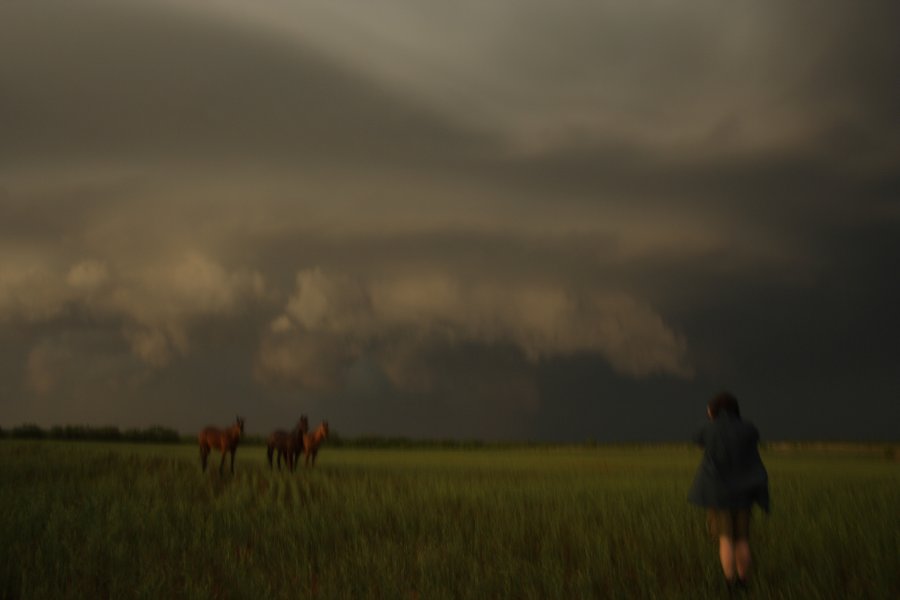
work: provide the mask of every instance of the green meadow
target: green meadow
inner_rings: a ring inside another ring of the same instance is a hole
[[[685,500],[700,451],[676,446],[550,447],[402,450],[322,447],[316,468],[290,473],[269,470],[262,446],[239,447],[235,475],[217,473],[218,453],[211,456],[211,470],[201,474],[197,448],[189,445],[3,440],[0,445],[0,593],[5,598],[699,598],[724,596],[715,543],[707,536],[703,513]],[[773,497],[773,514],[754,513],[752,541],[756,572],[747,598],[900,598],[900,463],[887,447],[770,447],[764,451]]]

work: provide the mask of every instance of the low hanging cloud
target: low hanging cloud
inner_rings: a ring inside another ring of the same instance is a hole
[[[27,389],[37,394],[42,395],[53,391],[56,386],[61,373],[72,359],[72,355],[69,349],[58,345],[44,342],[36,345],[29,352],[26,363],[25,381]]]
[[[77,313],[85,313],[114,326],[118,324],[133,353],[146,363],[155,366],[165,366],[174,356],[187,354],[190,347],[189,327],[195,319],[232,317],[250,301],[264,296],[265,282],[258,272],[244,269],[226,270],[223,266],[199,253],[189,253],[176,259],[144,265],[123,265],[113,268],[105,261],[86,259],[67,266],[61,258],[35,254],[0,263],[0,320],[39,324]],[[45,374],[45,351],[35,355],[33,372]],[[33,377],[35,382],[47,380],[47,376]],[[45,384],[34,384],[34,389],[47,389]]]
[[[66,277],[66,283],[72,287],[79,290],[90,291],[96,290],[106,283],[109,279],[109,272],[107,266],[103,262],[95,260],[87,260],[78,263],[71,268]]]
[[[242,270],[228,272],[220,265],[199,254],[190,254],[179,262],[145,268],[127,279],[126,283],[113,291],[107,300],[111,310],[127,316],[129,321],[123,330],[134,352],[149,363],[162,366],[174,355],[185,354],[189,348],[188,325],[192,319],[202,317],[231,317],[245,300],[262,296],[264,289],[263,277],[257,272]]]
[[[311,269],[298,272],[295,291],[286,304],[284,313],[275,319],[259,350],[257,373],[260,378],[289,380],[316,389],[340,386],[343,371],[362,357],[373,359],[397,388],[427,390],[432,379],[424,355],[462,346],[512,348],[530,365],[548,358],[585,353],[599,353],[617,372],[636,379],[657,373],[686,378],[691,376],[686,343],[650,306],[624,293],[599,290],[579,293],[558,285],[469,281],[448,275],[402,276],[369,281]]]
[[[45,256],[38,254],[21,254],[15,255],[11,252],[4,252],[4,256],[0,257],[0,321],[9,320],[39,321],[52,318],[60,312],[65,302],[71,298],[72,294],[62,279]]]

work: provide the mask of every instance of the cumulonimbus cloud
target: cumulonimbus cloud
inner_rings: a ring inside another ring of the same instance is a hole
[[[624,293],[599,290],[578,293],[558,285],[468,281],[461,278],[439,274],[366,280],[310,269],[297,273],[296,288],[261,344],[256,373],[263,378],[285,379],[316,388],[338,385],[342,368],[363,356],[376,360],[393,383],[401,388],[418,387],[429,378],[422,370],[423,361],[414,359],[433,348],[466,345],[514,347],[525,361],[534,364],[546,358],[584,353],[599,354],[619,373],[636,378],[658,373],[681,377],[691,377],[686,340],[670,328],[650,306]]]

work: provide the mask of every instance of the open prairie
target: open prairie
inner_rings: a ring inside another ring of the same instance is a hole
[[[651,598],[697,598],[724,595],[714,543],[707,537],[703,513],[685,499],[700,453],[687,447],[659,446],[371,450],[325,447],[315,468],[292,473],[269,470],[262,446],[239,447],[234,475],[218,475],[218,454],[212,454],[210,472],[201,473],[196,446],[0,440],[0,596],[30,598]],[[750,598],[890,598],[900,596],[900,465],[884,447],[800,447],[771,447],[763,453],[770,477],[774,508],[769,518],[755,512],[752,537],[756,571]]]

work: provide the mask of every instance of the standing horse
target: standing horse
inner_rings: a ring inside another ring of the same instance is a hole
[[[277,450],[277,460],[279,471],[281,468],[281,462],[283,457],[292,472],[296,466],[297,458],[303,450],[303,442],[304,436],[308,431],[308,420],[306,415],[301,415],[297,424],[290,433],[283,430],[277,430],[272,432],[267,439],[267,454],[268,462],[271,469],[273,466],[273,453]]]
[[[226,453],[231,452],[231,473],[234,474],[234,461],[236,449],[241,437],[244,432],[244,419],[238,416],[234,424],[223,431],[213,427],[207,427],[200,432],[198,438],[200,449],[200,453],[202,468],[204,473],[207,465],[207,458],[213,448],[219,450],[222,454],[219,471],[221,475],[224,464]]]
[[[289,450],[291,472],[297,467],[299,456],[304,452],[305,446],[305,437],[309,430],[308,420],[306,415],[301,415],[301,418],[294,430],[290,439]]]
[[[308,434],[304,435],[305,466],[310,466],[310,457],[312,460],[312,466],[314,466],[320,444],[327,438],[329,430],[328,421],[322,421],[322,423],[314,430],[312,434]]]

